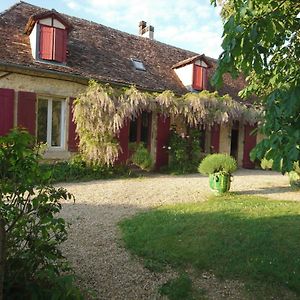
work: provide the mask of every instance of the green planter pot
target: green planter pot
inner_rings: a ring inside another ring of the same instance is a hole
[[[214,193],[218,195],[228,192],[230,188],[231,180],[231,176],[232,175],[219,173],[209,174],[209,184],[210,188]]]

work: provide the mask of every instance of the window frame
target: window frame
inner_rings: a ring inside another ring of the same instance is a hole
[[[134,58],[131,58],[132,63],[135,69],[135,70],[140,71],[146,71],[146,68],[142,60]]]
[[[138,115],[135,119],[131,120],[129,124],[128,141],[130,143],[134,143],[138,144],[141,143],[141,142],[145,144],[145,148],[146,146],[150,152],[151,144],[152,122],[152,114],[151,112],[143,111],[142,113]],[[147,115],[147,139],[146,144],[143,140],[142,142],[142,120],[143,113],[146,113]],[[135,141],[131,141],[131,137],[130,137],[132,122],[136,121],[136,126],[135,130],[136,135],[136,139]]]
[[[47,132],[46,139],[47,149],[52,150],[66,150],[66,136],[67,132],[66,123],[66,119],[67,99],[65,98],[54,97],[44,96],[41,95],[37,97],[36,129],[36,137],[38,137],[38,129],[39,105],[38,107],[39,101],[47,101]],[[60,101],[61,103],[60,116],[60,146],[52,146],[52,123],[53,105],[53,101]]]

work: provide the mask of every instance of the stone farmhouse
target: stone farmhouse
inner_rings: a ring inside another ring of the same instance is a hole
[[[140,90],[154,92],[170,90],[181,96],[189,91],[196,92],[204,90],[214,91],[208,80],[216,68],[217,61],[203,54],[196,53],[159,42],[154,37],[154,28],[141,21],[138,28],[139,35],[133,35],[92,22],[60,13],[54,10],[49,10],[21,1],[0,14],[0,135],[6,135],[12,127],[19,126],[24,127],[41,142],[47,143],[48,147],[45,157],[49,159],[67,159],[77,148],[76,127],[72,119],[72,103],[78,94],[86,89],[90,78],[115,87],[135,85]],[[144,112],[137,118],[129,122],[120,132],[119,139],[122,150],[119,160],[125,162],[129,155],[128,143],[143,141],[148,147],[158,168],[168,163],[168,153],[164,147],[167,143],[172,120],[154,113]],[[204,128],[200,143],[206,153],[215,152],[228,153],[236,157],[240,166],[253,169],[254,165],[249,158],[249,153],[260,137],[250,134],[255,127],[233,121],[231,124],[217,124],[210,128]],[[243,79],[232,80],[230,76],[224,78],[224,86],[217,91],[220,95],[229,94],[234,100],[239,101],[238,92],[245,84]]]

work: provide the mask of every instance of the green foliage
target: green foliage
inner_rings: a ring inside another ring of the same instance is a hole
[[[130,219],[124,220],[120,223],[123,238],[126,246],[132,253],[145,259],[155,261],[163,266],[173,267],[176,271],[181,272],[190,269],[201,272],[208,271],[224,279],[235,279],[245,283],[251,289],[243,292],[251,294],[242,299],[294,299],[286,296],[286,287],[296,293],[295,300],[300,294],[300,264],[299,255],[300,241],[299,237],[300,219],[300,203],[288,201],[274,201],[255,196],[227,195],[216,197],[204,202],[163,206],[154,210],[138,214]]]
[[[82,159],[80,155],[76,155],[69,160],[70,161],[57,162],[54,164],[47,164],[43,163],[40,167],[41,167],[42,171],[51,174],[50,179],[51,183],[63,182],[86,181],[93,180],[114,178],[119,177],[127,177],[132,176],[127,166],[121,165],[112,166],[93,164],[94,165],[88,164]]]
[[[299,173],[295,172],[296,171],[292,171],[290,172],[289,173],[289,179],[291,187],[298,190],[299,188],[300,190],[300,177]]]
[[[299,63],[300,57],[300,24],[299,20],[300,4],[299,0],[285,0],[281,1],[275,0],[264,1],[256,0],[227,0],[225,5],[230,6],[230,12],[225,16],[225,20],[222,46],[224,50],[220,57],[218,67],[212,81],[218,86],[222,83],[222,76],[228,71],[235,79],[240,72],[246,76],[248,85],[240,94],[245,98],[255,93],[264,109],[264,120],[261,127],[261,132],[267,138],[260,142],[251,154],[251,158],[260,160],[264,158],[273,159],[273,169],[278,170],[284,173],[293,169],[293,163],[300,160],[300,124],[299,120],[300,112],[300,67]],[[216,4],[216,0],[212,0],[212,4]]]
[[[163,295],[168,296],[168,299],[173,300],[192,300],[197,298],[194,298],[193,293],[192,281],[188,276],[187,274],[181,274],[178,278],[170,280],[162,286],[159,290],[160,294]]]
[[[143,143],[139,143],[139,144],[136,149],[131,158],[132,162],[143,170],[150,171],[153,165],[153,161],[151,156],[149,152],[145,146],[144,147]]]
[[[73,284],[74,278],[70,275],[66,275],[70,268],[59,247],[67,238],[67,225],[64,220],[57,215],[61,209],[60,200],[74,199],[64,188],[55,188],[49,184],[49,173],[41,172],[38,162],[39,158],[38,149],[33,149],[33,138],[25,131],[14,130],[8,136],[0,137],[0,216],[4,223],[5,234],[4,257],[5,264],[4,275],[4,299],[82,299],[80,292]]]
[[[91,81],[88,88],[82,93],[78,97],[75,102],[74,113],[74,120],[76,124],[76,131],[80,139],[79,145],[80,151],[83,157],[88,163],[104,165],[112,165],[116,162],[120,149],[116,136],[117,137],[121,129],[128,120],[135,118],[143,111],[151,111],[158,112],[166,116],[174,116],[179,115],[185,118],[190,127],[195,127],[204,124],[225,123],[236,120],[253,124],[260,119],[260,112],[256,110],[231,99],[228,95],[220,96],[216,92],[212,93],[205,91],[198,93],[188,93],[180,97],[176,96],[172,91],[165,91],[162,93],[151,93],[139,91],[133,86],[126,89],[114,89],[108,85],[104,85]]]
[[[219,4],[222,8],[221,11],[221,16],[223,20],[225,20],[232,15],[234,11],[234,7],[232,2],[228,0],[217,0],[218,6]]]
[[[269,159],[264,158],[261,160],[261,164],[260,164],[262,169],[267,170],[273,169],[272,168],[273,164],[273,160],[271,159],[267,160]]]
[[[293,170],[300,175],[300,162],[299,161],[294,163],[294,167]]]
[[[211,154],[204,158],[202,162],[200,164],[198,170],[201,174],[205,175],[209,175],[214,173],[218,173],[231,174],[237,170],[237,163],[235,159],[227,154]]]
[[[200,138],[200,134],[201,136],[200,130],[196,129],[189,129],[189,134],[178,134],[174,128],[173,128],[170,133],[169,143],[168,150],[170,157],[169,167],[169,171],[181,174],[187,173],[196,172],[201,159]]]
[[[300,190],[300,166],[299,162],[295,162],[293,171],[289,172],[289,178],[291,187],[298,190],[299,188]]]

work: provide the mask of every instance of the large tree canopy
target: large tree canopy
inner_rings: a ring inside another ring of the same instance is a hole
[[[220,56],[217,70],[212,81],[218,86],[222,84],[222,77],[225,72],[229,72],[234,78],[241,72],[247,77],[248,86],[240,93],[244,98],[255,94],[264,107],[265,115],[261,130],[266,137],[255,149],[252,153],[252,158],[261,159],[265,156],[274,160],[273,168],[283,172],[290,171],[293,167],[294,162],[300,160],[300,15],[300,0],[211,0],[213,5],[222,4],[222,15],[224,22],[224,29],[222,46],[224,50]]]

